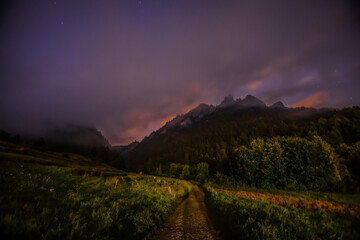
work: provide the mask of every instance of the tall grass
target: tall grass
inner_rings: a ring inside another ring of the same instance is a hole
[[[346,193],[320,192],[310,191],[292,191],[277,189],[265,189],[245,186],[240,184],[236,185],[237,184],[226,184],[220,183],[220,184],[213,182],[209,181],[207,185],[218,189],[222,189],[234,191],[245,191],[259,193],[268,194],[272,194],[282,196],[301,198],[312,200],[316,200],[329,201],[342,204],[347,204],[360,205],[360,193],[352,193],[354,194]]]
[[[40,239],[139,239],[145,236],[160,224],[173,210],[177,202],[191,191],[191,186],[186,182],[180,180],[147,176],[129,178],[121,176],[109,177],[99,177],[81,176],[75,173],[71,169],[57,166],[47,166],[35,164],[16,162],[0,161],[0,235],[7,238]]]
[[[228,194],[212,192],[211,188],[207,188],[206,197],[206,203],[218,225],[223,229],[222,236],[226,239],[234,239],[238,238],[245,239],[359,239],[360,235],[360,223],[358,219],[341,218],[323,211],[311,211],[300,209],[291,209],[263,201],[255,201],[234,196]]]

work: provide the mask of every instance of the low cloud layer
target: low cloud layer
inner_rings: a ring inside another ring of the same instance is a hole
[[[157,0],[129,1],[12,1],[4,5],[0,22],[1,36],[0,128],[15,132],[36,131],[49,126],[65,123],[93,125],[100,129],[112,144],[124,144],[141,139],[155,130],[172,117],[184,112],[202,102],[218,104],[225,95],[231,93],[238,98],[251,93],[270,104],[279,100],[290,106],[342,107],[360,104],[360,38],[358,14],[351,1],[217,1],[213,0],[177,1]]]

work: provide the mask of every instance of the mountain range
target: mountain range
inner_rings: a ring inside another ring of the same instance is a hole
[[[231,94],[224,98],[222,102],[217,106],[209,105],[203,103],[191,110],[187,113],[182,115],[178,115],[177,117],[172,120],[168,122],[159,130],[162,135],[170,128],[177,127],[188,127],[197,122],[201,121],[205,117],[217,111],[221,111],[223,109],[230,109],[233,111],[242,110],[248,108],[267,108],[266,104],[257,98],[251,95],[247,95],[242,101],[241,97],[235,100]],[[268,107],[271,109],[280,108],[285,108],[284,104],[279,101]]]
[[[192,164],[201,161],[212,162],[213,165],[221,165],[222,160],[226,162],[227,157],[236,146],[247,144],[253,138],[258,137],[296,135],[300,127],[303,135],[310,134],[305,122],[313,121],[325,115],[329,112],[338,110],[333,109],[295,108],[291,108],[287,107],[280,101],[268,106],[261,100],[253,96],[249,95],[242,99],[236,99],[231,95],[227,95],[219,105],[215,106],[202,103],[188,112],[177,116],[149,135],[140,142],[134,142],[127,146],[118,146],[113,148],[120,152],[125,159],[129,169],[139,169],[150,168],[159,164],[167,165],[171,162],[175,162]]]

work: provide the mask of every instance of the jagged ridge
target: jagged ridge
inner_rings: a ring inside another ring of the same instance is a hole
[[[220,109],[233,108],[239,109],[248,108],[265,108],[267,107],[265,103],[259,99],[251,95],[247,95],[243,100],[240,98],[234,100],[234,97],[230,94],[224,97],[223,101],[215,107],[212,105],[205,104],[203,103],[191,110],[185,114],[179,115],[167,123],[161,129],[157,130],[162,134],[166,133],[169,128],[178,127],[183,128],[188,127],[194,123],[198,122],[206,116],[209,115],[215,111]],[[279,101],[268,107],[271,108],[285,108],[284,104]]]

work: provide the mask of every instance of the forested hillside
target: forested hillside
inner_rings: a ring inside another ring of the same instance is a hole
[[[333,159],[341,176],[341,180],[337,177],[339,181],[351,181],[359,179],[359,168],[360,112],[360,107],[345,108],[341,110],[331,109],[292,108],[259,106],[253,107],[242,107],[231,106],[222,108],[218,107],[200,119],[187,126],[177,125],[170,127],[166,125],[146,138],[125,156],[128,169],[135,169],[158,174],[169,173],[174,163],[190,167],[191,171],[190,175],[197,176],[195,165],[204,162],[209,165],[210,176],[218,173],[237,176],[250,185],[261,187],[267,184],[271,187],[284,188],[291,187],[291,183],[276,184],[272,182],[259,184],[251,181],[247,181],[237,172],[235,160],[239,158],[239,154],[252,149],[258,145],[267,148],[263,152],[263,157],[268,157],[264,152],[273,151],[269,146],[273,141],[282,143],[281,151],[286,153],[292,151],[290,145],[299,151],[294,152],[292,157],[287,156],[287,159],[300,158],[306,156],[299,165],[308,164],[317,169],[323,165],[311,165],[313,161],[317,161],[319,153],[325,151],[326,159]],[[331,183],[325,183],[324,187],[306,186],[302,182],[300,188],[323,190],[334,187],[325,186]],[[255,160],[251,160],[257,162],[252,165],[256,171],[263,171],[266,166]],[[323,146],[320,150],[314,145],[317,140]],[[291,137],[289,138],[277,138],[279,137]]]

